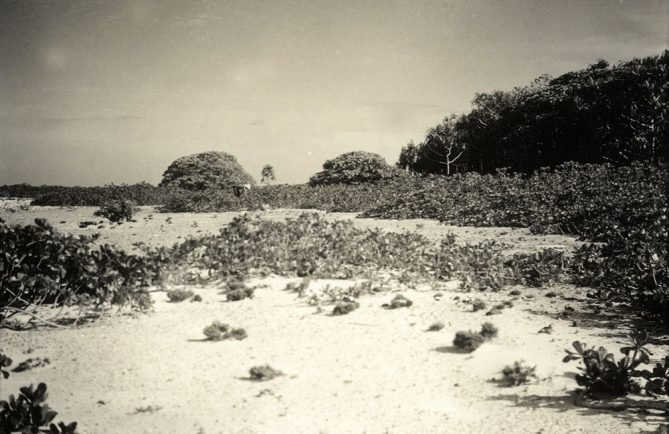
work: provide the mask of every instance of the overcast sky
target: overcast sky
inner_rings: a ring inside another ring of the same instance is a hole
[[[305,182],[329,158],[354,149],[377,152],[394,164],[402,146],[412,139],[419,143],[427,129],[452,112],[467,112],[475,92],[510,89],[545,73],[553,75],[584,67],[600,58],[613,62],[660,53],[668,47],[669,0],[545,0],[454,1],[224,0],[0,0],[0,183],[83,185],[146,181],[156,184],[169,163],[180,156],[215,149],[233,154],[257,180],[264,163],[274,164],[279,183]]]

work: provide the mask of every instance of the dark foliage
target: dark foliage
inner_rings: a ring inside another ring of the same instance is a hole
[[[232,155],[222,152],[213,151],[190,155],[180,158],[171,163],[163,174],[163,178],[160,184],[161,187],[172,187],[192,191],[201,191],[214,188],[223,189],[237,185],[254,184],[253,178],[243,168]]]
[[[327,160],[323,165],[323,170],[317,173],[310,178],[309,184],[312,186],[317,185],[340,184],[356,184],[377,181],[404,176],[404,172],[387,164],[385,160],[380,155],[367,152],[357,151],[343,154],[331,160]]]

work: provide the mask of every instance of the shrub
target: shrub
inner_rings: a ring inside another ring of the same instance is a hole
[[[120,222],[124,220],[130,221],[137,210],[133,202],[126,199],[119,199],[117,200],[110,200],[102,204],[100,209],[94,212],[94,216],[97,216],[106,218],[111,222]]]
[[[43,219],[36,219],[34,225],[20,226],[9,226],[0,219],[0,266],[0,327],[8,317],[40,304],[51,304],[59,306],[85,302],[100,307],[110,304],[127,305],[143,310],[149,307],[151,302],[145,288],[161,281],[161,265],[165,258],[131,255],[108,245],[93,247],[96,237],[63,235],[54,229]]]
[[[239,288],[226,291],[226,297],[227,301],[238,301],[242,300],[246,298],[252,298],[254,293],[254,289],[246,287],[244,288]]]
[[[310,177],[309,184],[313,186],[317,185],[336,184],[355,184],[381,180],[405,176],[405,172],[398,169],[387,164],[383,157],[377,154],[359,151],[343,154],[331,160],[327,160],[323,165],[323,170]]]
[[[211,325],[208,326],[203,329],[203,333],[207,340],[216,341],[231,339],[242,340],[246,338],[247,334],[245,330],[241,328],[233,329],[227,324],[222,323],[218,321],[214,321]]]
[[[171,163],[166,170],[159,186],[164,187],[174,187],[185,190],[202,191],[209,189],[224,189],[235,185],[254,184],[254,179],[242,167],[232,155],[222,152],[215,151],[189,155],[178,159]]]
[[[257,366],[253,367],[249,370],[250,378],[257,381],[267,381],[272,379],[278,376],[283,375],[281,371],[276,370],[267,364],[263,366]]]
[[[455,336],[453,343],[455,347],[471,352],[477,349],[483,343],[492,339],[498,335],[498,329],[490,323],[484,323],[481,328],[481,332],[465,331],[458,331]]]
[[[444,322],[438,321],[433,323],[428,327],[427,331],[433,332],[442,330],[445,326]]]
[[[385,307],[389,309],[394,309],[406,307],[410,307],[413,303],[412,301],[403,295],[399,294],[397,294],[391,301],[389,304],[384,304],[383,307]]]
[[[73,422],[67,425],[62,422],[52,423],[58,413],[54,411],[46,404],[47,394],[47,385],[40,382],[35,390],[32,385],[25,387],[21,387],[18,397],[10,396],[8,401],[0,401],[0,433],[38,433],[61,434],[76,434],[77,423]],[[0,352],[0,372],[5,380],[10,376],[9,372],[3,368],[9,367],[13,363],[10,358]]]
[[[521,360],[520,362],[516,361],[512,366],[506,366],[502,371],[503,378],[502,379],[502,383],[510,387],[529,383],[529,382],[538,378],[536,374],[536,366],[530,367],[525,364]]]
[[[492,324],[488,322],[487,322],[483,324],[482,325],[480,333],[480,334],[484,339],[489,340],[493,339],[493,338],[497,337],[498,333],[498,328]]]
[[[214,321],[212,324],[204,328],[203,332],[207,339],[215,341],[226,339],[229,331],[230,331],[230,326],[226,324],[221,323],[218,321]]]
[[[168,290],[166,293],[170,303],[171,302],[174,303],[181,302],[193,296],[195,294],[189,290],[177,289],[172,290]]]
[[[578,367],[583,373],[576,375],[577,385],[585,387],[587,393],[592,394],[600,393],[613,396],[622,396],[640,391],[641,387],[637,379],[644,377],[651,383],[650,390],[667,394],[669,389],[665,387],[656,388],[655,385],[666,386],[667,382],[667,369],[669,360],[665,359],[665,365],[658,364],[653,372],[645,371],[637,371],[637,367],[650,362],[649,351],[644,347],[648,342],[648,333],[636,331],[630,335],[631,346],[621,348],[621,352],[626,356],[616,363],[614,356],[603,347],[595,348],[590,348],[578,341],[573,342],[574,352],[566,349],[567,355],[563,358],[563,362],[568,362],[574,360],[581,360],[585,367]]]
[[[336,303],[332,313],[334,315],[345,315],[360,307],[359,306],[359,303],[355,301],[349,300],[344,300]]]
[[[479,346],[485,342],[485,339],[478,333],[471,331],[457,331],[455,337],[453,341],[453,345],[458,348],[469,351],[475,351]]]
[[[472,307],[472,311],[475,312],[485,309],[487,305],[484,300],[483,300],[479,298],[475,298],[471,303]]]

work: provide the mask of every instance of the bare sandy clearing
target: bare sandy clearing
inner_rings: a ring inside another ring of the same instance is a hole
[[[2,398],[22,385],[42,381],[49,385],[50,401],[64,420],[79,420],[82,433],[198,433],[279,432],[283,433],[434,432],[472,433],[489,432],[601,433],[636,432],[654,427],[638,414],[600,412],[572,406],[575,364],[562,364],[563,351],[575,338],[615,348],[624,330],[571,328],[572,318],[556,319],[537,311],[557,314],[564,309],[565,301],[545,298],[542,290],[523,289],[523,295],[536,295],[535,300],[516,299],[515,306],[496,316],[485,316],[485,311],[472,313],[469,305],[453,299],[479,296],[493,303],[511,298],[503,293],[463,294],[449,291],[436,300],[433,291],[403,291],[415,304],[407,309],[387,310],[379,307],[393,297],[394,292],[361,297],[361,307],[345,317],[319,313],[292,292],[282,291],[289,279],[271,278],[256,282],[267,285],[256,290],[256,298],[227,304],[215,288],[192,288],[205,299],[200,303],[167,303],[165,293],[155,293],[155,313],[136,317],[118,316],[90,325],[71,329],[18,332],[2,330],[2,346],[17,362],[29,357],[49,357],[51,365],[12,375],[2,386]],[[483,321],[491,321],[501,329],[499,337],[470,354],[462,354],[450,345],[456,330],[478,329]],[[537,366],[542,382],[526,386],[505,389],[490,381],[505,366],[522,359]],[[249,336],[243,341],[203,342],[202,329],[216,319],[246,329]],[[248,368],[267,363],[286,374],[268,382],[248,382]],[[445,328],[437,333],[425,331],[436,320],[444,321]],[[554,334],[538,334],[539,329],[552,323]],[[150,407],[158,411],[137,412]],[[579,307],[581,302],[570,302],[570,306]]]

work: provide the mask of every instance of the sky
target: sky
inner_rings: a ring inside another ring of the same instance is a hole
[[[323,162],[345,152],[357,150],[379,153],[394,165],[402,147],[410,141],[421,142],[427,130],[449,114],[468,112],[475,93],[503,90],[527,84],[542,74],[558,75],[605,59],[611,63],[660,53],[669,47],[669,0],[448,0],[289,0],[0,0],[0,184],[99,185],[146,181],[156,185],[170,162],[182,156],[205,151],[223,151],[233,155],[258,180],[263,164],[273,164],[278,183],[302,183],[321,168]]]

